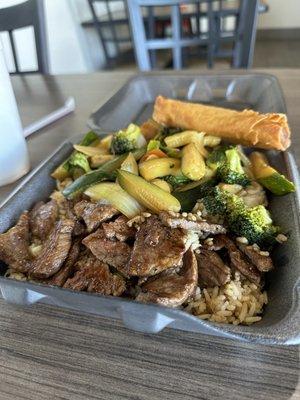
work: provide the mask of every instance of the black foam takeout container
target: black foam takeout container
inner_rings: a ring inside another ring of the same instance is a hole
[[[263,320],[250,326],[237,326],[207,322],[178,309],[172,309],[151,304],[144,304],[125,299],[74,291],[5,278],[5,265],[0,265],[0,288],[4,299],[14,304],[29,305],[40,302],[123,320],[124,324],[129,328],[143,332],[156,333],[167,327],[261,343],[278,344],[300,344],[300,307],[299,303],[300,247],[299,216],[299,190],[295,193],[282,197],[271,197],[270,205],[275,222],[283,227],[284,231],[288,233],[289,239],[287,243],[277,247],[273,255],[276,268],[267,275],[267,282],[269,302],[265,310]],[[208,103],[237,109],[250,108],[262,112],[286,112],[284,101],[277,79],[271,75],[257,74],[236,75],[231,73],[215,75],[143,75],[133,78],[102,107],[93,113],[88,122],[89,126],[101,134],[119,129],[133,122],[141,123],[152,114],[153,103],[157,95]],[[27,177],[0,207],[0,233],[4,232],[15,224],[22,211],[31,208],[38,200],[46,200],[55,187],[55,183],[49,173],[71,153],[73,143],[65,142],[45,161]],[[269,151],[268,156],[272,164],[294,181],[299,189],[299,179],[297,168],[292,155],[288,152]]]

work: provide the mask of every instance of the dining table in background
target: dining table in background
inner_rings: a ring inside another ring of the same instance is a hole
[[[0,298],[0,400],[112,399],[171,400],[209,399],[235,400],[254,399],[269,400],[300,399],[299,370],[299,346],[267,346],[169,329],[157,334],[146,334],[128,330],[118,321],[46,305],[38,304],[27,308],[9,304]],[[31,75],[12,78],[21,116],[24,126],[29,124],[61,106],[68,96],[74,96],[77,106],[75,112],[28,138],[28,144],[32,167],[35,167],[60,145],[62,141],[86,131],[86,121],[91,111],[105,103],[133,74],[121,72],[104,72],[86,75],[50,76]],[[292,151],[300,165],[300,70],[258,70],[277,76],[284,92],[293,138]],[[17,184],[0,188],[0,203]]]

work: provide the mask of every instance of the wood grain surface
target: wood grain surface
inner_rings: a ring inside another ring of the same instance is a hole
[[[136,399],[147,400],[230,399],[234,400],[253,399],[300,399],[299,376],[299,348],[295,346],[285,347],[268,347],[168,329],[156,335],[148,335],[127,330],[118,322],[103,318],[43,305],[26,308],[10,305],[0,299],[0,400],[89,399]],[[99,73],[89,75],[46,77],[36,76],[14,77],[13,82],[23,121],[25,125],[58,107],[68,95],[73,95],[77,103],[76,112],[31,137],[28,142],[33,167],[35,166],[66,138],[84,132],[86,120],[92,109],[104,103],[129,77],[130,73]],[[264,70],[279,77],[286,99],[290,123],[293,134],[293,152],[300,163],[300,70]],[[11,185],[0,189],[0,201],[15,186]]]

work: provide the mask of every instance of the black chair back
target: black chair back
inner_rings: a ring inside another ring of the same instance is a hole
[[[0,32],[8,32],[9,36],[12,53],[14,61],[15,69],[13,73],[17,74],[32,73],[41,73],[45,74],[49,73],[47,45],[45,24],[44,7],[43,0],[28,0],[24,2],[10,7],[0,9]],[[27,27],[32,26],[34,30],[34,34],[38,68],[33,71],[23,71],[21,70],[15,43],[15,40],[13,32],[18,29]]]

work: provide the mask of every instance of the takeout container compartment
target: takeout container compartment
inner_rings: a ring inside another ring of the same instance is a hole
[[[6,301],[21,305],[29,305],[40,302],[123,320],[124,325],[131,329],[151,333],[159,332],[166,327],[268,344],[300,344],[300,279],[299,177],[296,165],[292,154],[269,151],[268,156],[271,162],[281,171],[289,176],[297,185],[297,192],[283,197],[272,197],[270,204],[274,219],[289,236],[289,242],[275,249],[273,256],[276,269],[266,275],[266,286],[268,291],[269,303],[266,307],[262,321],[250,326],[237,326],[207,322],[178,309],[173,309],[151,304],[145,304],[130,300],[62,289],[61,288],[4,278],[6,266],[0,263],[0,287],[2,295]],[[249,74],[237,75],[229,73],[216,75],[160,75],[143,75],[133,78],[102,107],[91,115],[88,124],[100,134],[120,129],[133,121],[139,124],[151,116],[154,100],[158,94],[170,97],[225,106],[230,108],[241,109],[247,107],[263,112],[286,112],[281,90],[275,77],[262,74]],[[0,207],[0,234],[15,224],[22,211],[29,209],[39,200],[46,200],[55,187],[55,183],[49,174],[72,152],[72,142],[65,142],[53,154],[28,176]],[[79,140],[75,137],[73,143]]]

